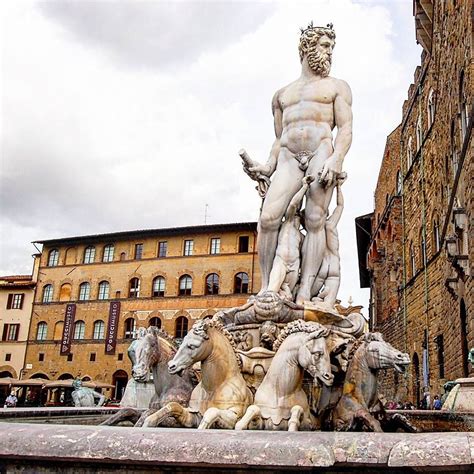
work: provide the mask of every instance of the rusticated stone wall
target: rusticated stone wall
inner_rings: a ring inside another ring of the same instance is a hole
[[[473,77],[472,48],[473,30],[471,2],[455,2],[433,1],[433,41],[431,50],[424,50],[403,108],[403,117],[399,128],[398,160],[387,158],[387,150],[395,149],[391,134],[388,138],[376,191],[373,228],[374,233],[368,259],[372,274],[372,292],[373,328],[382,332],[391,344],[407,351],[412,359],[411,371],[405,377],[390,375],[382,380],[382,390],[387,397],[417,403],[423,396],[425,379],[432,395],[444,393],[442,387],[446,381],[474,374],[466,360],[468,348],[474,347],[474,299],[472,283],[473,215],[473,148],[472,143]],[[385,204],[394,202],[393,187],[394,177],[400,171],[403,179],[400,206]],[[452,241],[453,250],[447,251],[447,244]],[[396,275],[397,281],[394,285],[390,277]]]

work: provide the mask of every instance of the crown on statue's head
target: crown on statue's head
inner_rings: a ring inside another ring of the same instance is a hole
[[[329,23],[325,26],[327,27],[319,26],[315,26],[313,25],[313,21],[311,21],[306,28],[300,28],[301,35],[303,35],[308,32],[312,30],[328,30],[334,33],[333,24],[331,23]]]

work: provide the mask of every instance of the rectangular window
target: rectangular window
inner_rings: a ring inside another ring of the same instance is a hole
[[[10,294],[8,295],[7,304],[7,309],[22,309],[24,297],[24,296],[23,292],[22,294]]]
[[[90,360],[91,362],[95,362],[96,360],[96,353],[90,353]]]
[[[189,256],[193,255],[193,251],[194,241],[192,240],[185,240],[184,243],[184,251],[183,255],[185,256]]]
[[[5,353],[5,361],[7,362],[11,361],[11,353],[7,353],[6,355]]]
[[[42,362],[43,360],[44,362],[44,358],[45,354],[43,353],[39,353],[38,356],[38,361]]]
[[[2,339],[4,341],[14,341],[18,340],[19,330],[20,324],[4,324],[3,334]]]
[[[220,252],[220,238],[211,238],[210,253],[211,254],[219,254]]]
[[[143,249],[143,244],[141,243],[135,245],[135,257],[133,257],[137,260],[142,259]]]
[[[247,253],[249,250],[249,237],[247,236],[240,236],[239,239],[239,245],[238,252],[241,253]]]
[[[161,258],[166,257],[167,255],[167,241],[160,241],[158,247],[158,257]]]
[[[68,354],[67,357],[67,361],[72,361],[73,359],[73,354]]]
[[[118,353],[117,359],[118,361],[122,361],[123,359],[123,353]]]

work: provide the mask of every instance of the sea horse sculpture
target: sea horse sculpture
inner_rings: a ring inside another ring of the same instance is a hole
[[[171,337],[163,331],[153,326],[146,329],[140,330],[139,336],[132,344],[129,350],[133,362],[132,375],[137,382],[145,382],[149,381],[150,369],[152,370],[155,393],[150,403],[149,409],[144,411],[131,408],[124,408],[103,422],[102,425],[113,425],[126,420],[131,421],[137,427],[142,426],[145,418],[170,402],[176,402],[187,407],[193,389],[197,382],[196,375],[192,369],[185,369],[181,376],[169,374],[168,363],[176,353],[177,349]],[[163,425],[170,426],[175,426],[174,420],[167,420]]]
[[[307,396],[303,389],[303,378],[304,370],[309,372],[315,383],[321,382],[329,387],[332,383],[334,378],[331,372],[330,352],[327,347],[326,338],[329,334],[329,330],[317,323],[299,320],[288,324],[283,330],[272,348],[277,351],[265,377],[256,392],[254,404],[249,406],[244,416],[236,425],[236,430],[249,429],[264,429],[296,431],[300,429],[305,430],[315,429],[316,421],[310,411]]]
[[[385,341],[380,333],[368,333],[355,342],[350,354],[348,367],[342,391],[342,395],[332,413],[333,427],[338,431],[355,431],[366,430],[378,432],[383,431],[380,421],[374,415],[379,414],[383,417],[385,412],[377,394],[377,372],[381,369],[395,368],[399,373],[404,373],[406,368],[410,363],[409,355],[398,351]],[[405,420],[399,420],[409,432],[414,430],[408,425]]]
[[[166,404],[162,409],[146,418],[143,426],[157,426],[168,417],[174,417],[180,426],[204,429],[214,427],[233,429],[238,419],[242,417],[252,400],[252,394],[245,381],[240,371],[240,360],[235,351],[232,337],[217,318],[208,318],[195,323],[191,330],[185,337],[177,353],[168,365],[170,374],[179,374],[185,369],[200,361],[201,365],[201,381],[193,391],[188,409],[179,403],[173,402]]]

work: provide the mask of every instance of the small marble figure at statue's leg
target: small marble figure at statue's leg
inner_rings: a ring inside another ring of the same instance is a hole
[[[311,297],[311,291],[325,254],[326,246],[326,239],[325,226],[328,213],[328,209],[332,196],[334,185],[326,188],[316,180],[309,188],[307,195],[306,205],[304,213],[304,220],[307,233],[304,240],[302,250],[301,273],[301,279],[296,301],[297,304],[302,304],[306,301],[310,301]],[[330,142],[324,141],[318,149],[318,151],[310,163],[307,173],[307,175],[317,176],[320,173],[327,158],[332,152],[332,146]]]
[[[302,407],[298,405],[296,405],[291,408],[290,413],[290,418],[288,422],[288,431],[298,431],[302,421],[304,415],[304,411]]]
[[[250,423],[254,422],[257,418],[261,418],[261,412],[260,408],[256,405],[250,405],[247,409],[243,417],[236,423],[235,428],[237,430],[248,430]]]

